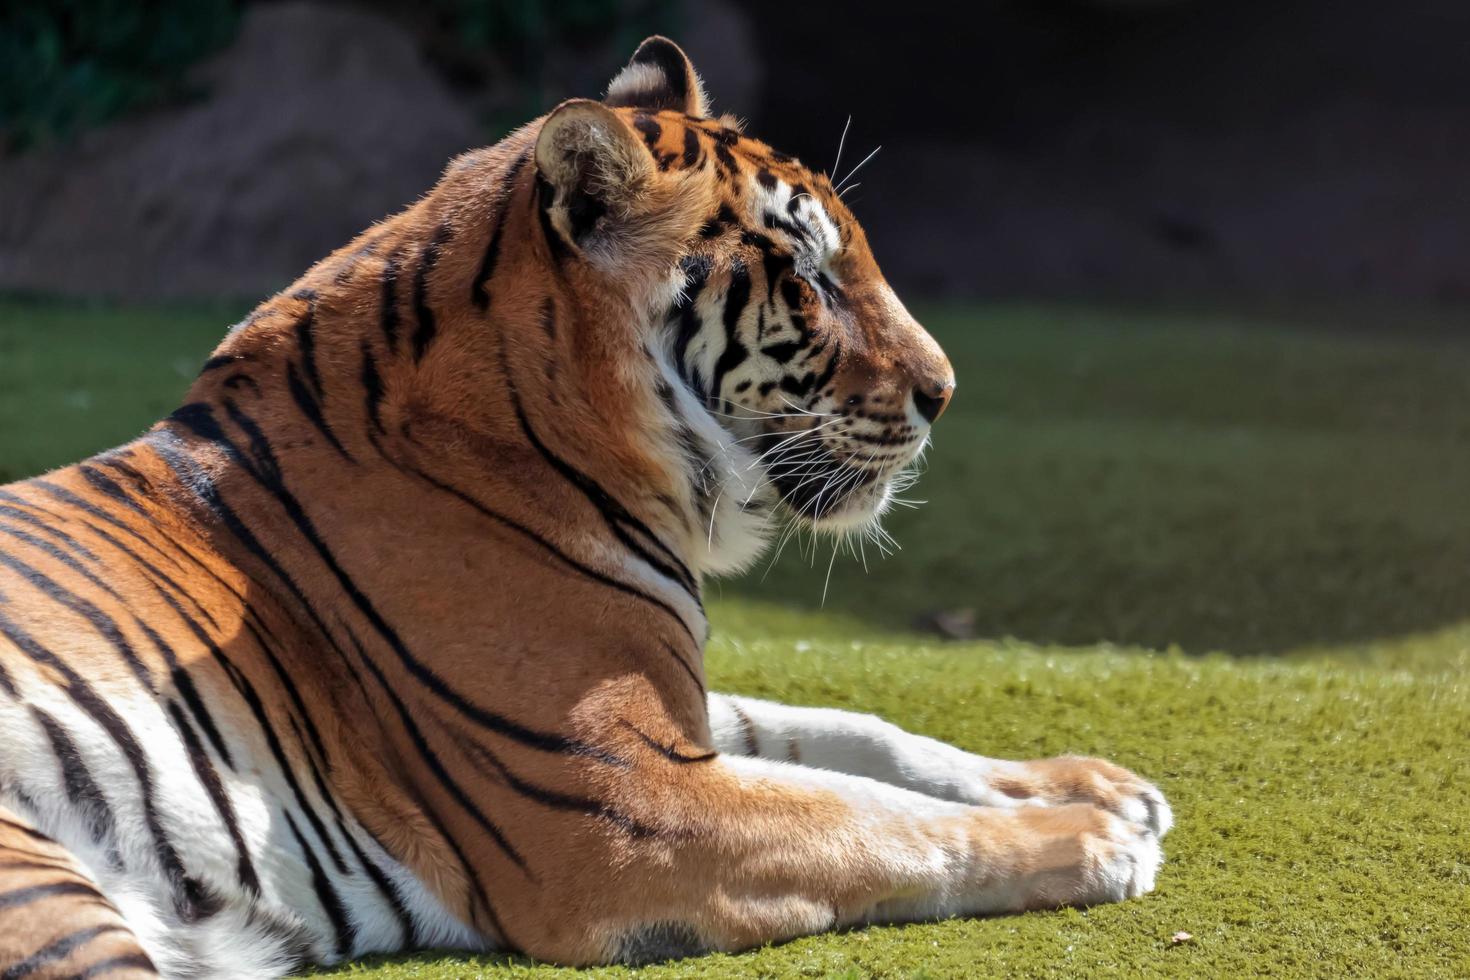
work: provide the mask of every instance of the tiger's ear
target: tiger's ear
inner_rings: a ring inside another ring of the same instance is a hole
[[[655,111],[670,110],[701,117],[708,114],[708,103],[699,78],[690,60],[674,42],[662,36],[652,36],[642,42],[627,65],[611,82],[604,103],[615,107],[633,107]]]
[[[639,202],[646,196],[655,167],[651,154],[626,123],[607,106],[591,100],[577,99],[562,103],[544,121],[535,146],[535,161],[542,188],[540,205],[561,234],[582,248],[592,236],[608,233],[640,211]]]

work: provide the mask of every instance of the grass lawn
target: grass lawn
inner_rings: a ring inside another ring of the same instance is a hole
[[[1021,758],[1075,751],[1110,757],[1159,781],[1178,815],[1157,893],[1122,906],[867,930],[640,970],[558,971],[515,959],[429,955],[343,968],[363,978],[575,976],[717,977],[1470,976],[1470,343],[1429,336],[1348,335],[1189,313],[1114,313],[1073,308],[987,307],[920,311],[953,357],[961,383],[915,495],[930,502],[889,522],[904,550],[888,560],[838,558],[822,605],[830,544],[713,588],[710,672],[715,687],[786,700],[867,710],[980,753]],[[0,479],[15,479],[128,438],[170,407],[234,313],[124,313],[0,303]],[[973,625],[975,640],[947,641],[914,626],[937,611]]]

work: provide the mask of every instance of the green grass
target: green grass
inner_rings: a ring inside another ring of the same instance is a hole
[[[904,550],[886,561],[839,559],[821,607],[829,545],[717,588],[709,669],[716,687],[799,702],[864,709],[977,752],[1022,758],[1071,751],[1108,756],[1159,780],[1179,815],[1157,893],[1121,906],[860,931],[646,969],[566,972],[505,958],[429,955],[347,967],[342,973],[378,980],[480,976],[802,977],[1141,976],[1470,976],[1470,650],[1470,346],[1449,338],[1342,335],[1186,313],[1103,313],[1079,309],[997,307],[929,311],[927,321],[952,354],[961,382],[955,405],[938,426],[928,474],[915,493],[930,503],[890,522]],[[0,474],[13,479],[133,435],[174,402],[231,315],[108,313],[0,304]],[[915,620],[937,610],[966,611],[980,639],[951,643],[912,631]]]

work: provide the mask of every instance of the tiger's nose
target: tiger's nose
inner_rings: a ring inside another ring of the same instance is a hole
[[[952,378],[946,378],[942,380],[917,385],[912,392],[916,409],[925,420],[932,424],[945,410],[950,400],[956,384]]]

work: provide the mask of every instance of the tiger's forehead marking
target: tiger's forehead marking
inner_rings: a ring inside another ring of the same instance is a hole
[[[848,236],[843,222],[834,218],[839,202],[827,175],[810,171],[796,158],[768,146],[720,120],[689,116],[678,112],[619,109],[643,139],[660,171],[712,169],[723,192],[723,204],[732,211],[749,213],[759,227],[780,229],[780,223],[809,222],[812,239],[831,242],[829,254],[846,243]],[[779,197],[778,207],[752,211],[755,205],[773,203],[762,198]],[[776,214],[776,224],[768,223],[767,213]]]
[[[840,227],[815,194],[801,183],[792,184],[778,177],[768,170],[763,168],[756,173],[749,198],[748,215],[755,227],[761,228],[766,235],[785,240],[799,265],[822,266],[843,247]]]

